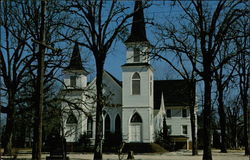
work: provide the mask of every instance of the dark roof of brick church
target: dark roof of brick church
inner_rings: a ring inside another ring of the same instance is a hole
[[[162,94],[163,92],[165,108],[166,107],[169,106],[188,106],[192,105],[195,100],[195,83],[193,82],[190,84],[188,81],[184,80],[155,80],[154,83],[154,109],[159,109],[161,104],[161,100]]]
[[[140,0],[136,0],[135,3],[134,9],[135,15],[134,13],[133,19],[131,31],[131,33],[127,40],[126,39],[125,43],[132,42],[148,42],[146,35],[145,23],[144,19],[144,15],[142,5],[142,1]]]
[[[78,43],[75,43],[75,44],[71,57],[69,65],[64,69],[69,70],[82,70],[86,72],[87,74],[87,72],[84,67],[83,67],[81,58],[79,48]]]

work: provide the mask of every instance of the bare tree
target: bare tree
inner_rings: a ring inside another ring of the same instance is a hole
[[[239,96],[238,96],[228,101],[229,102],[225,105],[226,121],[228,139],[228,143],[229,147],[233,149],[237,149],[239,147],[240,139],[243,128],[242,113],[242,109],[240,105],[239,98]]]
[[[31,54],[27,53],[27,48],[26,42],[28,38],[28,34],[22,25],[17,25],[18,21],[15,17],[16,16],[15,7],[15,2],[5,1],[2,2],[1,15],[1,28],[4,34],[3,38],[3,42],[0,47],[1,71],[1,75],[0,75],[3,79],[4,85],[2,89],[7,95],[8,102],[5,106],[1,106],[1,112],[6,113],[7,115],[6,129],[4,135],[5,135],[4,140],[4,154],[11,154],[12,150],[12,140],[13,130],[15,115],[15,105],[17,105],[17,92],[20,91],[20,87],[22,84],[22,80],[25,76],[25,71],[32,62],[34,61],[35,57]]]
[[[227,141],[226,136],[227,138],[226,131],[226,117],[224,105],[224,91],[229,82],[231,76],[229,76],[223,81],[224,76],[223,74],[223,70],[222,68],[217,72],[215,72],[215,76],[218,95],[217,102],[218,100],[218,106],[219,120],[221,132],[221,140],[220,149],[222,153],[227,153]],[[233,72],[229,73],[232,74]]]
[[[135,14],[129,10],[129,7],[124,6],[118,1],[91,0],[82,1],[78,0],[73,0],[75,1],[69,1],[64,5],[67,12],[72,14],[72,17],[74,17],[74,23],[64,23],[64,25],[67,29],[71,29],[73,31],[68,35],[62,34],[65,38],[74,42],[76,41],[72,37],[71,39],[72,35],[76,35],[76,33],[80,36],[78,40],[79,45],[85,47],[91,51],[95,59],[96,69],[96,87],[97,91],[96,96],[97,96],[96,107],[96,129],[95,140],[94,155],[94,159],[102,159],[102,147],[103,129],[102,110],[104,106],[102,102],[103,96],[102,90],[103,70],[104,65],[106,57],[113,43],[116,39],[120,33],[122,33],[128,24],[127,20]],[[138,2],[142,8],[142,1],[136,1],[137,4]]]
[[[245,17],[245,18],[240,20],[238,24],[240,25],[238,26],[244,30],[242,31],[244,35],[245,36],[235,39],[237,50],[242,54],[240,54],[236,57],[236,61],[237,65],[236,70],[238,74],[241,103],[243,111],[244,123],[244,141],[245,151],[245,155],[249,155],[250,153],[250,148],[248,142],[248,120],[249,116],[248,113],[249,107],[249,103],[248,101],[249,97],[250,69],[250,63],[249,65],[250,57],[250,51],[249,53],[250,45],[250,36],[249,27],[247,27],[249,24],[249,17]]]
[[[44,68],[40,71],[46,72],[42,79],[44,85],[41,89],[46,93],[54,83],[52,80],[58,80],[56,73],[62,66],[64,56],[59,52],[60,51],[52,47],[59,41],[59,37],[55,35],[56,31],[61,27],[54,23],[63,19],[58,14],[55,3],[60,1],[49,1],[50,5],[46,7],[48,11],[46,15],[46,24],[41,15],[41,11],[39,10],[44,2],[32,1],[24,1],[20,2],[14,1],[3,1],[1,8],[1,28],[5,36],[3,42],[1,45],[0,55],[1,63],[0,70],[1,68],[1,77],[3,78],[5,85],[1,89],[8,95],[8,99],[12,97],[11,103],[4,106],[2,106],[1,112],[7,113],[8,121],[6,126],[7,126],[5,137],[6,146],[11,146],[12,135],[15,113],[18,111],[14,108],[21,104],[31,100],[31,95],[24,97],[21,94],[28,83],[30,87],[36,88],[37,82],[33,82],[35,78],[39,82],[36,71],[42,66],[39,60],[39,68],[37,64],[38,63],[37,58],[40,52],[44,52]],[[28,103],[32,105],[26,109],[28,110],[37,105],[33,104],[38,101],[33,97],[33,102]],[[41,41],[41,37],[46,38],[46,42]],[[51,52],[45,51],[45,47],[53,51]],[[37,54],[36,45],[40,46]],[[5,149],[5,152],[9,152],[11,149]],[[27,94],[40,95],[34,93],[30,93]],[[40,116],[42,113],[40,110],[39,112]],[[39,117],[33,115],[31,117]],[[45,95],[44,99],[46,99]]]
[[[236,63],[230,65],[224,64],[217,70],[215,70],[215,74],[214,74],[218,96],[217,100],[218,104],[219,121],[221,132],[221,140],[220,149],[222,153],[227,153],[227,144],[226,125],[226,116],[224,104],[224,95],[225,89],[227,89],[229,84],[231,81],[235,73],[234,74],[235,71]],[[221,45],[223,46],[215,61],[217,62],[215,63],[221,63],[223,59],[229,55],[235,54],[236,51],[237,53],[237,50],[235,50],[228,46],[231,43],[225,42]]]
[[[43,91],[44,85],[44,66],[45,46],[41,44],[39,44],[39,50],[37,56],[38,63],[37,78],[37,85],[36,89],[37,95],[37,102],[35,110],[34,132],[34,140],[32,152],[32,159],[35,160],[39,160],[41,159],[42,139],[43,111],[44,95],[44,89]],[[46,32],[45,25],[46,5],[46,0],[41,0],[41,8],[40,17],[41,19],[39,31],[40,33],[39,38],[39,42],[46,44]]]
[[[217,56],[219,55],[221,48],[223,42],[241,36],[236,34],[230,35],[229,33],[234,31],[233,24],[235,24],[237,20],[248,12],[246,4],[244,1],[235,1],[221,0],[212,5],[216,8],[209,8],[209,2],[205,2],[201,0],[183,1],[177,0],[175,1],[184,13],[182,16],[182,21],[172,22],[167,22],[170,24],[165,27],[162,27],[161,31],[167,43],[164,45],[164,49],[169,51],[178,52],[188,57],[189,61],[193,68],[196,74],[202,78],[204,83],[204,98],[203,121],[204,128],[203,141],[203,160],[212,160],[211,145],[211,119],[212,109],[211,92],[213,76],[214,72],[229,61],[236,54],[228,55],[214,67],[213,64]]]

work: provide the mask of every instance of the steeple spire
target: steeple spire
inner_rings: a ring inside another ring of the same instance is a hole
[[[133,17],[133,21],[131,31],[131,33],[127,40],[126,39],[125,43],[134,42],[148,42],[146,35],[145,23],[144,19],[144,15],[142,5],[142,0],[135,0],[134,12],[135,12],[134,16]]]
[[[79,70],[83,71],[87,73],[87,72],[84,68],[82,64],[82,62],[79,49],[78,43],[76,41],[71,57],[70,62],[68,66],[67,68],[66,66],[66,70]]]

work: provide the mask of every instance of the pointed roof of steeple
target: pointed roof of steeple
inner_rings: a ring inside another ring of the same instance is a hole
[[[66,70],[78,70],[83,71],[87,73],[88,73],[85,69],[82,64],[82,62],[79,49],[78,43],[76,42],[72,53],[69,65],[66,68]]]
[[[161,112],[165,114],[166,112],[165,108],[165,104],[164,95],[162,91],[161,99],[160,110],[163,111]]]
[[[142,5],[142,0],[135,0],[135,4],[134,9],[135,15],[134,13],[133,19],[131,31],[131,33],[127,40],[126,39],[125,43],[134,42],[148,42],[146,35],[145,23],[144,19],[144,15]]]

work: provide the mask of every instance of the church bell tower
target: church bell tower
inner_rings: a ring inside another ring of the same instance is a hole
[[[127,48],[126,57],[126,63],[122,67],[122,78],[123,82],[122,93],[122,102],[123,106],[122,111],[122,118],[123,140],[127,142],[148,143],[153,142],[153,72],[154,70],[150,64],[149,57],[149,52],[151,46],[147,38],[146,33],[144,17],[143,8],[143,2],[139,0],[135,0],[134,13],[131,31],[131,34],[125,42]]]
[[[65,68],[63,72],[64,72],[64,79],[65,89],[84,89],[87,85],[87,77],[88,73],[85,69],[82,64],[82,62],[79,49],[78,43],[75,43],[71,57],[69,65]]]

